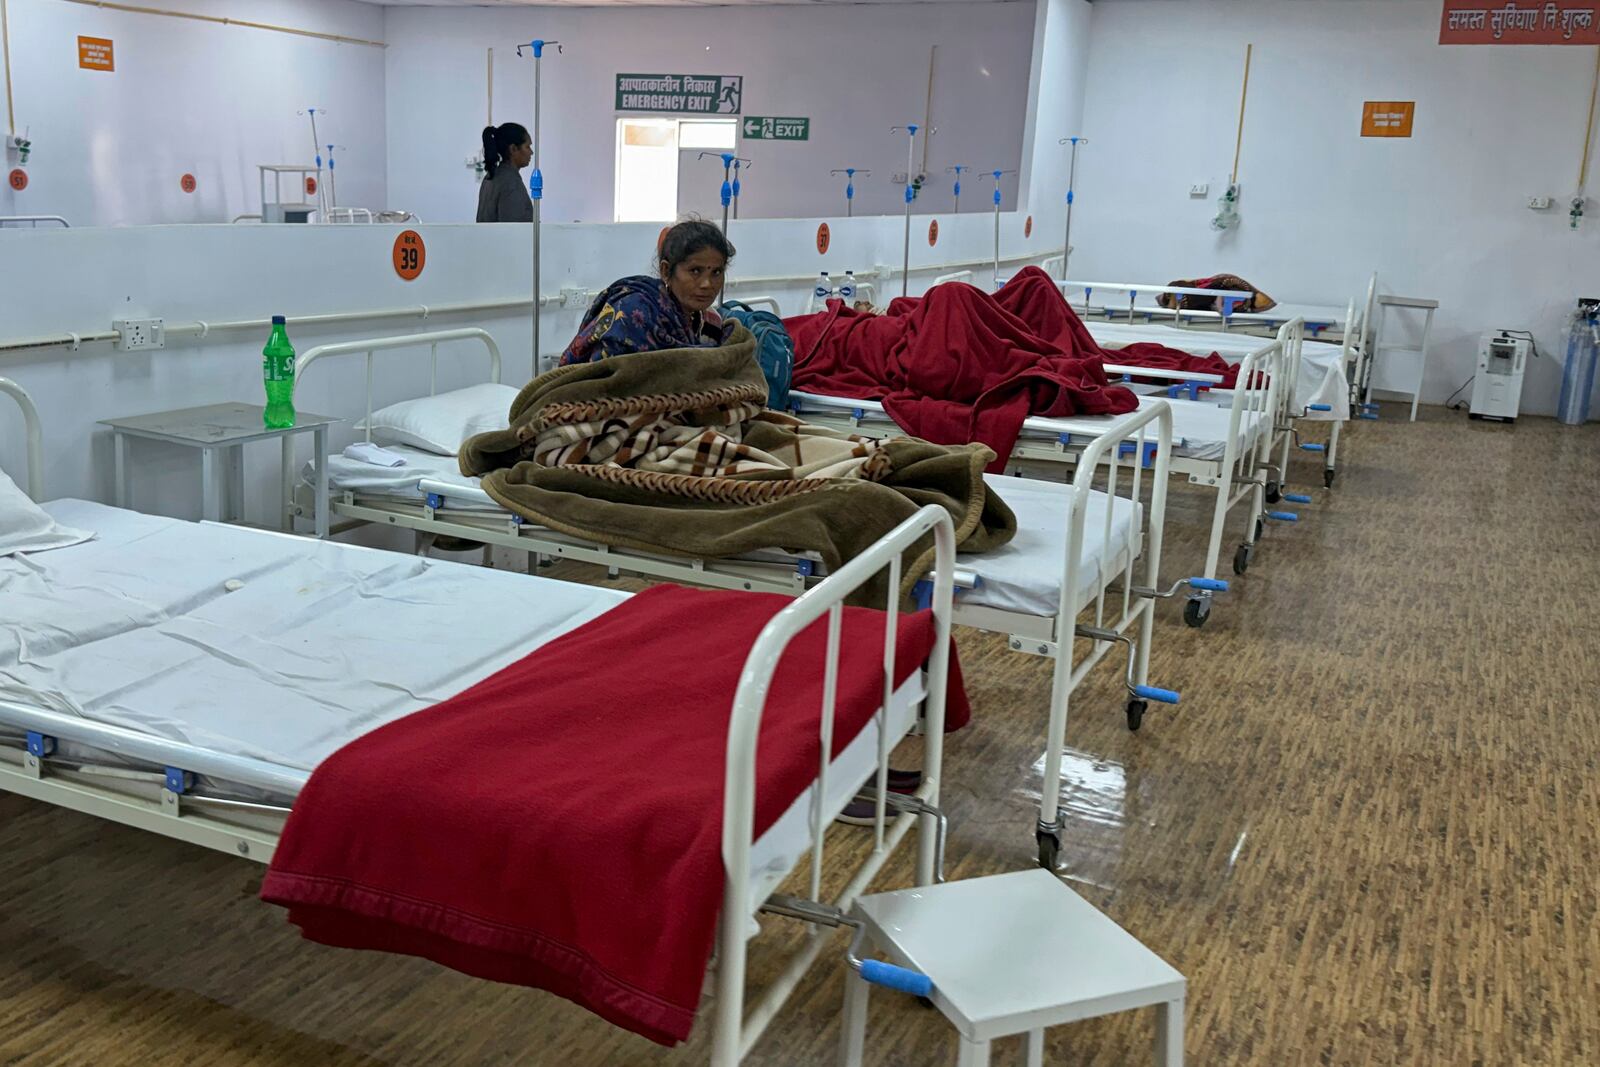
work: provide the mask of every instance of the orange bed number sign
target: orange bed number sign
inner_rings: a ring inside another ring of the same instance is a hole
[[[23,191],[28,187],[29,179],[27,172],[19,168],[12,170],[9,174],[8,181],[10,188],[16,191]]]
[[[1025,218],[1024,233],[1025,238],[1031,237],[1031,233],[1033,228],[1033,217],[1030,215]]]
[[[936,219],[930,221],[928,232],[928,242],[930,246],[936,246],[939,233],[939,227]]]
[[[422,272],[426,263],[426,254],[424,241],[416,231],[406,230],[397,236],[393,246],[393,266],[398,276],[405,281],[415,280]]]
[[[305,179],[305,192],[307,196],[315,196],[318,188],[316,177],[307,176]]]
[[[826,254],[830,246],[831,239],[831,235],[829,227],[827,223],[820,223],[816,235],[816,249],[819,254]]]
[[[184,193],[193,194],[197,187],[197,182],[194,175],[185,173],[180,180],[180,187]]]

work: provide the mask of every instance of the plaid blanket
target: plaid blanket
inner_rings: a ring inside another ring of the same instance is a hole
[[[1241,277],[1224,273],[1204,278],[1171,281],[1167,284],[1172,287],[1239,291],[1251,293],[1250,299],[1240,302],[1233,310],[1243,313],[1268,311],[1276,306],[1276,301]],[[1165,293],[1157,294],[1156,300],[1159,305],[1171,309],[1221,311],[1219,298]]]
[[[486,493],[527,520],[604,544],[702,558],[725,558],[771,548],[816,553],[830,569],[840,566],[926,503],[937,503],[950,510],[962,549],[979,552],[1008,542],[1015,531],[1015,518],[984,484],[981,471],[994,455],[982,445],[941,446],[910,438],[881,441],[839,434],[763,408],[768,387],[755,357],[756,339],[741,325],[724,346],[637,353],[557,368],[529,382],[512,406],[508,428],[469,438],[459,453],[462,473],[482,476]],[[932,563],[930,541],[915,548],[903,567],[905,591]],[[881,587],[861,598],[882,604]]]

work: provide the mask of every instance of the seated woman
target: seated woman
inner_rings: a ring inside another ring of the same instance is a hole
[[[561,357],[560,365],[591,362],[615,355],[687,347],[709,347],[721,344],[725,336],[722,321],[711,309],[721,292],[727,265],[736,251],[718,227],[699,219],[677,223],[663,234],[658,250],[657,277],[642,275],[619,278],[593,300],[578,332]]]

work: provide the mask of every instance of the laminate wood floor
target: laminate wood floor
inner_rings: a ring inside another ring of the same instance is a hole
[[[1103,666],[1073,700],[1062,877],[1189,977],[1186,1051],[1194,1064],[1600,1064],[1600,705],[1600,614],[1600,425],[1576,430],[1531,417],[1510,429],[1427,408],[1417,424],[1385,421],[1351,428],[1337,489],[1324,492],[1316,467],[1297,459],[1297,482],[1316,497],[1297,526],[1271,529],[1253,567],[1200,632],[1186,629],[1170,604],[1159,626],[1152,681],[1184,690],[1179,710],[1153,710],[1137,735],[1125,729],[1115,671]],[[284,1065],[673,1064],[705,1061],[705,1033],[673,1052],[621,1033],[551,996],[474,981],[419,961],[336,951],[301,942],[280,912],[254,899],[261,870],[246,862],[6,795],[0,797],[0,1064]],[[963,631],[959,641],[978,718],[946,746],[951,877],[973,877],[1030,865],[1049,661],[1008,653],[1000,637]],[[842,967],[819,965],[748,1062],[757,1065],[830,1064],[836,1052]],[[893,993],[874,996],[868,1062],[904,1066],[954,1062],[954,1039],[937,1014]],[[1098,1067],[1148,1062],[1155,1018],[1147,1011],[1053,1030],[1050,1061]],[[1202,498],[1174,482],[1169,573],[1191,572],[1203,545]],[[774,920],[752,964],[759,979],[790,932]],[[868,832],[839,826],[829,840],[842,851],[861,847]],[[909,858],[889,867],[880,886],[909,884]],[[996,1063],[1021,1063],[1019,1046],[1002,1043]]]

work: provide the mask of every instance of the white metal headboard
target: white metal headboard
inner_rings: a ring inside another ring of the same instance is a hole
[[[490,381],[497,384],[501,382],[502,363],[500,349],[490,334],[481,328],[472,327],[319,345],[297,357],[295,372],[297,381],[301,380],[311,364],[322,358],[363,352],[366,358],[365,410],[369,442],[372,409],[373,355],[379,351],[418,347],[425,345],[431,346],[429,396],[436,395],[438,344],[461,340],[478,340],[486,347],[490,361]]]
[[[0,377],[0,392],[12,397],[22,411],[26,438],[26,462],[27,480],[26,491],[31,499],[37,502],[41,500],[43,495],[42,456],[42,430],[37,408],[29,394],[18,384],[8,378]]]

